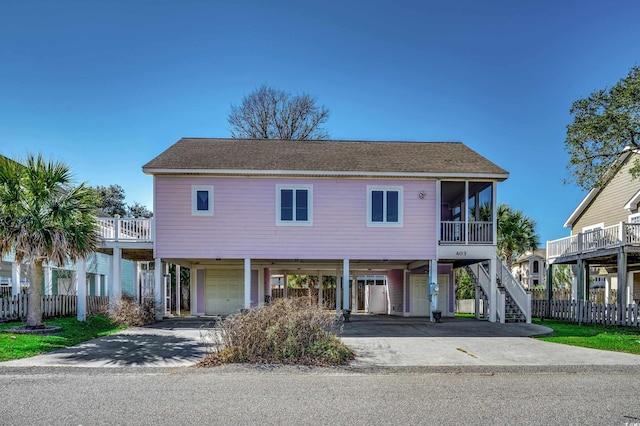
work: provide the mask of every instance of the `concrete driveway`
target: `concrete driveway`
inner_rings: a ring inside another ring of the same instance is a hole
[[[408,318],[371,315],[351,315],[351,322],[343,324],[342,340],[357,352],[352,368],[404,367],[529,366],[640,366],[640,356],[568,346],[544,342],[529,337],[549,333],[551,329],[531,324],[498,324],[464,318],[443,318],[442,323],[431,323],[425,318]],[[68,348],[33,357],[1,363],[4,367],[183,367],[193,365],[206,354],[207,348],[202,338],[208,336],[213,325],[213,318],[186,317],[166,320],[147,327],[132,328],[119,333],[90,341]]]
[[[617,365],[628,366],[640,366],[640,356],[622,353],[575,347],[536,340],[530,336],[549,334],[552,330],[546,327],[532,324],[499,324],[465,318],[443,318],[441,323],[430,323],[427,318],[411,318],[364,315],[351,315],[351,322],[344,324],[342,340],[358,353],[354,367],[417,367],[440,366],[609,366]]]
[[[165,320],[145,327],[134,327],[118,333],[92,340],[67,348],[32,357],[0,363],[0,366],[16,367],[45,367],[49,366],[62,367],[181,367],[193,365],[206,355],[207,349],[202,337],[206,338],[213,325],[213,318],[185,317]]]

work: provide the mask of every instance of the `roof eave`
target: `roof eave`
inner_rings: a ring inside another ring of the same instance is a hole
[[[143,168],[143,172],[148,175],[182,175],[189,174],[206,175],[271,176],[337,176],[360,177],[384,177],[437,178],[474,178],[504,181],[509,177],[509,173],[485,173],[481,172],[473,173],[423,172],[394,172],[340,171],[298,170],[253,170],[231,169],[186,169],[164,168]]]

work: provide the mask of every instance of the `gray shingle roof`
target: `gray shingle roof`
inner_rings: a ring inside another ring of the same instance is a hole
[[[320,141],[269,140],[183,138],[145,165],[142,171],[151,174],[174,173],[178,172],[193,173],[200,171],[210,173],[217,170],[274,171],[293,172],[345,172],[350,174],[387,173],[395,175],[421,173],[440,175],[486,175],[502,180],[509,176],[507,172],[460,142]]]

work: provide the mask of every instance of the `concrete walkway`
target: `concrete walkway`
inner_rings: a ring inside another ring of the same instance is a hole
[[[640,356],[543,342],[529,337],[551,332],[550,328],[529,324],[498,324],[464,318],[444,318],[442,323],[429,323],[427,318],[408,318],[371,315],[351,315],[351,322],[343,324],[342,340],[358,353],[352,368],[402,367],[539,366],[640,366]],[[0,363],[0,367],[183,367],[192,365],[206,355],[207,349],[202,338],[210,335],[213,319],[187,317],[165,320],[150,326],[130,329],[68,348],[29,358]]]

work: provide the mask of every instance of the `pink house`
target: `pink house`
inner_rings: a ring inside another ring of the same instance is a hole
[[[306,274],[337,277],[337,310],[353,308],[354,284],[359,276],[385,276],[386,314],[405,316],[429,316],[435,305],[444,317],[454,315],[454,267],[467,266],[479,285],[478,298],[484,298],[490,321],[505,320],[504,295],[500,296],[499,264],[496,258],[496,184],[509,176],[507,172],[461,143],[204,139],[184,138],[145,165],[142,171],[153,176],[154,206],[154,258],[191,269],[192,315],[230,314],[265,302],[271,294],[271,275]],[[429,295],[429,283],[439,284],[437,295]]]

